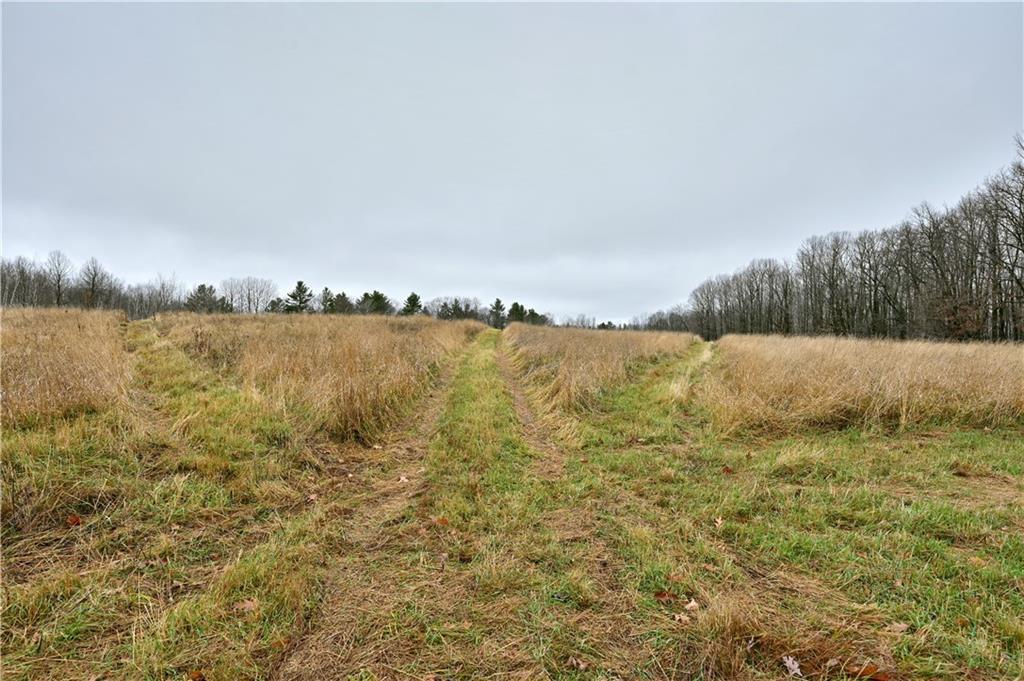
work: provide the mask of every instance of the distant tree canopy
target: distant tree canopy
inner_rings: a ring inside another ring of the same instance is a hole
[[[184,304],[184,308],[190,311],[200,313],[221,313],[233,311],[231,305],[227,299],[222,296],[218,297],[214,286],[205,284],[200,284],[187,295]]]
[[[317,301],[317,305],[321,313],[328,314],[334,313],[334,295],[328,287],[324,287],[319,296]]]
[[[355,314],[355,306],[344,291],[340,293],[335,295],[332,304],[332,313],[341,314]]]
[[[900,225],[856,234],[841,232],[808,238],[790,261],[758,259],[736,273],[709,278],[690,293],[689,303],[632,320],[628,328],[693,331],[711,340],[727,333],[829,334],[900,338],[1024,340],[1024,140],[1017,138],[1017,159],[948,209],[919,205]],[[158,276],[149,282],[127,285],[91,257],[78,268],[60,251],[52,251],[42,263],[24,257],[0,258],[0,306],[64,306],[123,309],[132,319],[185,308],[199,312],[280,313],[318,311],[331,314],[396,314],[395,304],[380,290],[364,293],[357,301],[324,287],[318,295],[301,280],[283,300],[272,280],[253,277],[224,279],[219,290],[205,282],[188,291],[173,278]],[[438,297],[425,304],[415,292],[407,297],[399,314],[426,313],[443,320],[476,319],[501,329],[506,323],[552,324],[552,318],[516,301],[506,309],[500,298],[484,308],[474,297]],[[597,323],[594,317],[582,315],[563,319],[564,325],[615,329],[613,322]]]
[[[388,297],[380,291],[375,290],[368,293],[365,292],[355,304],[357,314],[366,314],[387,315],[395,313],[395,307]]]
[[[415,315],[421,313],[423,310],[423,306],[419,295],[412,291],[406,299],[402,308],[399,312],[400,315],[407,316]]]
[[[303,313],[310,310],[310,306],[314,296],[312,291],[304,282],[300,280],[292,291],[288,294],[282,310],[287,313]]]
[[[792,262],[758,258],[738,272],[707,279],[691,293],[688,307],[659,312],[633,322],[635,328],[690,330],[712,340],[728,333],[794,334],[811,335],[826,334],[897,338],[927,338],[969,340],[1024,340],[1024,140],[1017,138],[1017,160],[949,208],[938,209],[925,203],[913,210],[909,218],[890,228],[853,234],[841,232],[811,237],[799,248]]]
[[[488,322],[493,328],[502,329],[505,327],[507,319],[505,312],[505,307],[500,298],[496,298],[490,307],[488,313]]]
[[[524,306],[518,302],[513,302],[509,307],[507,315],[507,320],[509,323],[518,322],[525,322],[526,312],[527,312]]]

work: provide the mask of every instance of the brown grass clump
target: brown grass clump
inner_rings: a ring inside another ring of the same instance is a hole
[[[880,425],[905,427],[910,425],[939,422],[981,426],[1009,425],[1024,419],[1024,346],[1010,344],[915,342],[837,338],[789,338],[774,336],[726,336],[718,342],[719,354],[715,367],[699,394],[717,429],[727,432],[742,429],[790,432],[806,426],[833,427]]]
[[[532,326],[515,323],[504,330],[504,338],[514,350],[515,358],[530,382],[539,387],[539,397],[550,405],[561,408],[585,408],[591,405],[602,389],[625,379],[630,368],[637,363],[665,355],[681,354],[699,339],[695,335],[686,333],[628,331],[609,331]]]
[[[163,318],[159,323],[172,339],[190,352],[236,374],[245,386],[288,412],[303,427],[366,440],[376,437],[426,386],[442,361],[484,328],[479,322],[441,322],[425,317],[275,315],[253,316],[225,315],[200,316],[179,314]]]
[[[113,404],[124,394],[129,374],[129,360],[124,348],[120,326],[124,318],[122,313],[57,309],[5,309],[2,313],[0,340],[2,347],[2,369],[0,375],[2,417],[5,425],[18,425],[69,414],[100,410]]]

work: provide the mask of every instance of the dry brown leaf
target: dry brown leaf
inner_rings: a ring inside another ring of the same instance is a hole
[[[233,609],[238,612],[255,612],[259,607],[259,601],[256,599],[247,599],[234,603]]]
[[[846,674],[855,678],[866,679],[873,681],[891,681],[891,676],[886,672],[882,671],[874,664],[869,663],[862,665],[848,664],[844,670]]]
[[[74,526],[78,526],[82,524],[82,519],[79,515],[75,514],[69,514],[66,519],[67,525],[72,527]]]
[[[693,599],[692,599],[684,606],[687,611],[694,612],[700,609],[700,605]]]
[[[206,678],[203,672],[199,670],[194,670],[189,672],[188,677],[190,681],[206,681]]]
[[[734,474],[735,470],[731,467],[727,465],[724,465],[721,470],[723,474],[730,475]]]
[[[909,625],[905,623],[897,622],[889,625],[884,629],[891,633],[902,633],[906,631],[909,627]]]
[[[571,668],[576,669],[580,671],[584,671],[588,669],[590,665],[585,661],[575,657],[569,657],[568,663]]]
[[[690,616],[683,613],[676,613],[673,618],[677,623],[687,624],[693,620]]]
[[[655,593],[654,598],[658,601],[662,603],[670,603],[678,600],[678,596],[670,591],[664,590]]]

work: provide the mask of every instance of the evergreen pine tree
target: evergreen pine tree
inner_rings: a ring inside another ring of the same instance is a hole
[[[506,323],[505,307],[500,298],[496,298],[494,302],[491,306],[488,313],[489,322],[491,326],[498,329],[503,329]]]
[[[516,322],[524,322],[526,317],[526,310],[524,306],[517,302],[513,302],[508,309],[507,319],[509,323]]]
[[[355,306],[344,291],[335,295],[332,304],[333,312],[339,314],[352,314],[356,311]]]
[[[420,297],[415,292],[411,292],[407,298],[399,314],[405,316],[410,316],[420,313],[423,309],[422,303]]]
[[[288,313],[303,313],[307,311],[313,298],[313,293],[301,280],[297,282],[295,289],[287,295],[287,300],[284,306],[284,311]]]
[[[217,297],[215,286],[204,284],[200,284],[192,291],[188,295],[184,304],[185,308],[191,311],[199,313],[232,312],[232,307],[225,297]]]
[[[320,311],[325,314],[330,314],[335,312],[334,305],[334,296],[328,287],[324,287],[319,297],[319,302]]]

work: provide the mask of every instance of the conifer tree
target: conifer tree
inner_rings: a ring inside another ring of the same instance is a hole
[[[313,298],[313,292],[301,280],[297,282],[295,289],[287,295],[287,300],[284,305],[284,311],[288,313],[303,313],[308,311],[311,302]]]
[[[422,312],[423,308],[422,302],[419,295],[412,291],[407,298],[399,314],[405,316],[411,316]]]
[[[489,322],[491,326],[498,329],[503,329],[506,323],[505,307],[500,298],[496,298],[489,310],[488,315]]]

